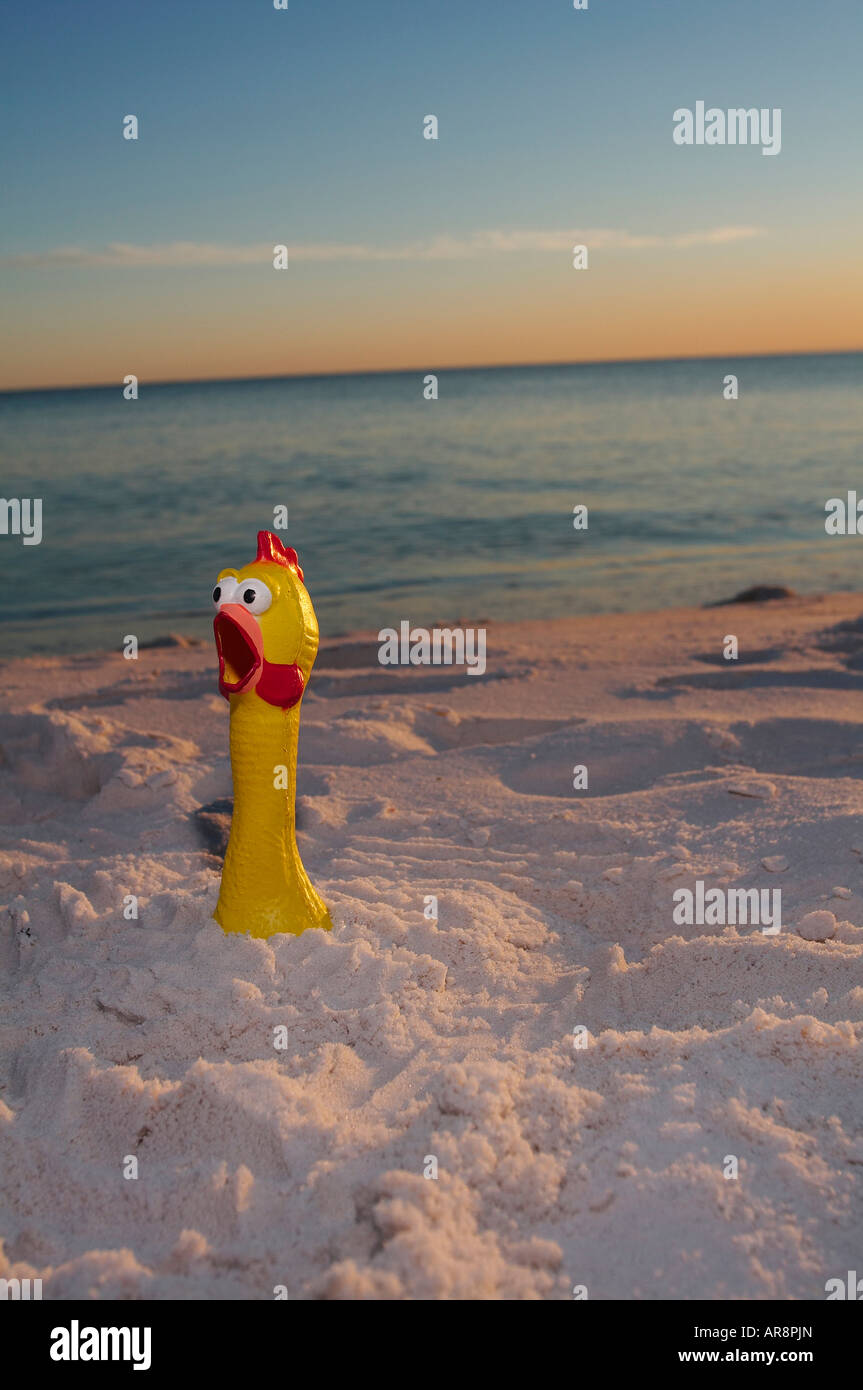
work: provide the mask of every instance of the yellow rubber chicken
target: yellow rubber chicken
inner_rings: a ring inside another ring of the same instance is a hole
[[[212,594],[215,607],[214,630],[219,662],[219,689],[230,703],[230,751],[234,790],[233,818],[215,917],[224,930],[266,938],[278,932],[298,934],[311,927],[332,928],[329,911],[310,881],[301,860],[295,839],[295,793],[300,704],[318,650],[319,628],[295,549],[285,548],[276,534],[260,531],[256,560],[240,569],[222,569]]]

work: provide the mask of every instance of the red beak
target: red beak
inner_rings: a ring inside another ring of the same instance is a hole
[[[263,668],[263,638],[258,621],[240,604],[224,604],[214,617],[214,631],[219,661],[219,690],[226,698],[232,693],[243,693],[254,689],[260,678]]]

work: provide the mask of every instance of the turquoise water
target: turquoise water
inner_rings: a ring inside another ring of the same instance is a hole
[[[43,499],[43,540],[37,547],[0,534],[4,602],[0,608],[0,647],[3,653],[117,648],[128,631],[143,639],[174,630],[206,636],[211,620],[209,596],[218,569],[253,559],[256,529],[272,526],[274,506],[289,507],[286,543],[296,546],[325,635],[411,620],[418,624],[618,611],[711,601],[758,582],[786,584],[803,592],[863,588],[863,537],[827,537],[824,528],[826,498],[863,488],[863,354],[440,372],[440,400],[423,400],[421,373],[143,387],[138,402],[124,401],[121,388],[0,395],[1,495]],[[740,400],[723,400],[722,379],[730,371],[740,378]],[[580,502],[589,506],[589,531],[573,531],[572,510]]]

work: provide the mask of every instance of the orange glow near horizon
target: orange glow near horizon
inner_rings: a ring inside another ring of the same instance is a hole
[[[0,386],[5,390],[113,384],[133,372],[141,383],[571,362],[855,351],[863,349],[863,318],[848,289],[859,269],[825,259],[801,272],[792,257],[772,263],[761,246],[757,254],[712,253],[646,256],[597,253],[582,273],[543,260],[523,265],[521,257],[432,265],[292,268],[285,272],[151,271],[144,275],[90,274],[88,288],[55,272],[46,273],[26,298],[14,294],[0,346]]]

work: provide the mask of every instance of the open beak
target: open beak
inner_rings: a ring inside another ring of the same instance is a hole
[[[253,690],[260,678],[263,668],[263,637],[257,620],[240,604],[224,604],[214,617],[214,631],[219,663],[219,688],[224,697]]]

